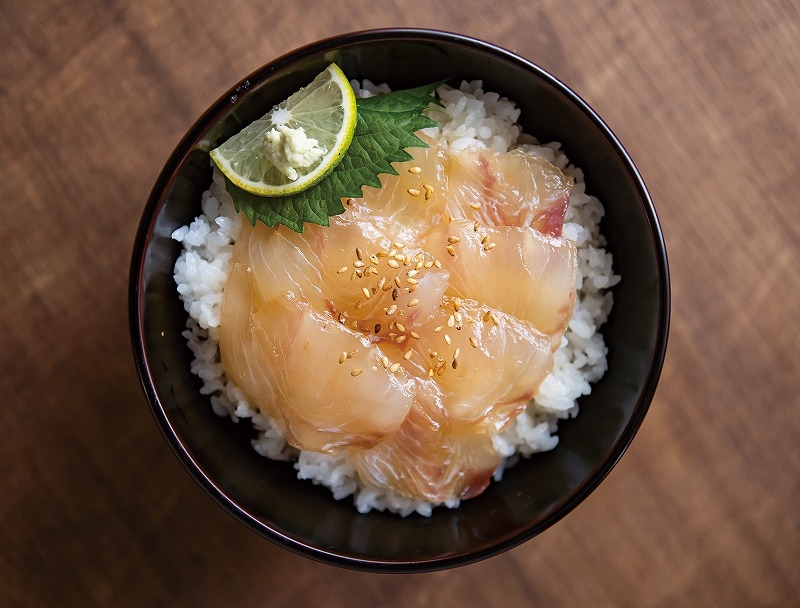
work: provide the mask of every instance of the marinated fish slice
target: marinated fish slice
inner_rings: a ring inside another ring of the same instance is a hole
[[[406,417],[414,399],[414,385],[401,368],[392,373],[381,365],[383,354],[378,346],[340,324],[326,314],[315,311],[307,304],[288,297],[278,297],[250,314],[250,331],[221,331],[222,360],[227,373],[237,381],[251,403],[276,420],[291,445],[308,451],[331,452],[340,445],[370,446],[397,429]],[[259,375],[252,379],[243,377],[256,368]],[[239,286],[243,279],[234,277]]]
[[[534,227],[542,233],[553,236],[560,236],[572,186],[574,181],[546,159],[516,150],[501,154],[488,149],[468,148],[451,155],[447,170],[448,178],[445,209],[447,214],[456,218],[469,220],[492,226]]]
[[[363,188],[363,199],[356,199],[353,209],[355,213],[369,218],[384,230],[395,235],[402,240],[411,243],[422,237],[439,224],[444,216],[444,191],[446,183],[445,171],[448,160],[448,156],[437,141],[422,134],[417,134],[430,147],[426,148],[412,148],[406,151],[412,156],[412,160],[395,164],[398,176],[380,175],[382,187],[378,189],[367,187]]]
[[[550,338],[535,329],[532,324],[471,300],[445,297],[438,315],[420,332],[420,338],[412,344],[415,354],[408,363],[422,367],[443,391],[442,403],[449,417],[457,420],[484,421],[486,427],[499,431],[523,409],[553,365],[553,354]]]
[[[321,230],[309,230],[301,235],[283,226],[271,228],[259,223],[254,227],[243,221],[239,236],[234,247],[233,262],[242,265],[253,277],[253,286],[260,302],[267,302],[275,298],[291,294],[308,302],[321,309],[328,297],[323,287],[322,274],[323,263],[320,257],[322,235]],[[229,299],[227,286],[224,293],[224,299]]]
[[[449,283],[449,273],[433,265],[435,260],[431,255],[415,247],[408,247],[377,232],[372,224],[356,219],[338,218],[327,231],[328,235],[322,245],[321,259],[326,262],[321,274],[325,289],[330,297],[330,309],[337,318],[341,315],[349,323],[372,328],[379,324],[381,328],[376,334],[386,335],[389,322],[393,319],[412,329],[426,323],[433,315]]]
[[[530,322],[541,332],[555,338],[554,345],[558,346],[560,337],[571,317],[576,294],[577,257],[575,244],[567,239],[546,236],[531,228],[480,226],[476,232],[474,222],[463,220],[454,220],[441,231],[430,235],[423,245],[441,260],[444,266],[450,273],[450,294],[471,298],[508,314]]]
[[[369,449],[349,449],[350,456],[362,482],[378,489],[389,488],[400,494],[414,499],[440,503],[453,498],[465,499],[480,494],[488,484],[501,458],[494,449],[489,432],[482,425],[449,419],[441,403],[441,392],[430,379],[417,379],[418,385],[414,405],[399,430]]]

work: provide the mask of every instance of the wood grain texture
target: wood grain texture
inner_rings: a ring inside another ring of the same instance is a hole
[[[423,3],[356,0],[336,5],[320,0],[293,3],[115,1],[4,1],[0,13],[0,165],[7,191],[0,209],[0,315],[0,388],[5,396],[0,419],[0,606],[446,606],[783,606],[800,605],[800,380],[800,235],[797,222],[800,126],[800,7],[793,0],[599,1],[483,2],[464,0]],[[539,537],[499,557],[453,571],[423,575],[381,576],[344,571],[299,558],[256,537],[217,507],[187,475],[160,436],[138,386],[127,336],[126,283],[134,231],[150,187],[172,148],[194,119],[233,83],[268,60],[301,44],[344,31],[394,25],[438,27],[484,38],[510,48],[556,74],[589,102],[617,133],[636,161],[657,204],[669,252],[673,285],[673,319],[668,357],[659,390],[640,434],[613,473],[574,513]]]

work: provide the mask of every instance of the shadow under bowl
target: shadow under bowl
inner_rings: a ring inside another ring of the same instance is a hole
[[[198,119],[174,150],[153,187],[136,236],[130,276],[129,311],[135,359],[147,399],[164,436],[192,476],[224,509],[257,533],[297,553],[335,565],[374,571],[423,571],[463,565],[509,549],[548,528],[586,498],[608,474],[632,440],[652,400],[665,354],[669,320],[669,283],[666,253],[655,209],[637,169],[614,134],[575,93],[536,65],[496,46],[455,34],[426,30],[393,29],[346,34],[311,44],[274,60],[235,85]],[[307,82],[334,60],[349,77],[388,83],[396,90],[444,79],[456,86],[462,80],[483,80],[485,88],[517,101],[525,131],[544,141],[559,141],[571,162],[584,169],[587,192],[601,199],[607,212],[601,226],[622,282],[613,288],[614,309],[602,331],[608,347],[608,371],[589,396],[580,399],[581,415],[559,425],[560,442],[556,450],[536,455],[507,470],[503,480],[454,510],[439,507],[429,518],[374,512],[359,515],[349,499],[335,501],[327,489],[296,479],[292,465],[260,457],[249,445],[254,433],[246,421],[236,424],[213,414],[208,397],[199,394],[200,381],[189,372],[191,355],[181,335],[187,319],[173,280],[173,268],[181,247],[169,235],[200,214],[200,197],[211,181],[208,151]]]

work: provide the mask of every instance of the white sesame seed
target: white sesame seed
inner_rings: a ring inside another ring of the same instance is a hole
[[[419,190],[415,188],[411,188],[407,189],[408,194],[414,197],[416,197],[420,195],[421,194],[420,190]]]
[[[358,369],[354,369],[350,372],[353,377],[359,376],[362,373],[362,369],[356,368]]]
[[[395,259],[391,259],[387,262],[390,267],[395,268],[399,268],[400,264]]]
[[[400,367],[400,363],[398,362],[396,362],[389,367],[389,371],[393,373],[397,372],[398,371]]]
[[[337,274],[341,274],[345,272],[347,272],[348,268],[347,266],[344,266],[337,270]]]
[[[397,322],[396,321],[395,326],[398,330],[399,331],[404,333],[406,330],[405,326],[401,323]]]
[[[407,306],[410,307],[417,306],[415,305],[419,304],[419,300],[416,298],[415,298],[408,302]]]
[[[408,278],[407,281],[410,284],[414,285],[418,284],[418,280],[417,280],[413,278]]]
[[[405,352],[404,357],[405,360],[410,360],[413,354],[413,351],[414,350],[410,349]]]
[[[344,362],[347,358],[347,353],[343,351],[343,352],[340,353],[338,360],[339,364],[343,364]]]
[[[363,289],[362,287],[362,292],[364,295],[366,299],[370,299],[371,295],[372,295],[369,289],[365,287]]]
[[[449,242],[447,243],[454,244],[460,242],[461,239],[459,237],[455,236],[449,236],[447,240]]]
[[[421,171],[421,167],[417,166],[413,166],[408,169],[409,174],[410,173],[415,174],[419,174]]]
[[[474,348],[477,348],[478,346],[476,341],[474,337],[472,336],[469,337],[469,341],[470,345]]]

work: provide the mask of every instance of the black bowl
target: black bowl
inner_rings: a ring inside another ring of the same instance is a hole
[[[424,571],[466,564],[506,550],[538,534],[572,510],[604,479],[632,440],[652,400],[665,355],[669,315],[669,283],[666,253],[654,206],[633,163],[613,133],[577,95],[541,68],[501,48],[459,35],[435,31],[397,29],[354,33],[323,40],[278,58],[241,81],[203,114],[178,144],[155,183],[139,227],[132,258],[129,301],[132,338],[142,385],[158,424],[177,455],[196,480],[227,511],[257,533],[297,553],[340,566],[377,571]],[[208,398],[200,395],[198,379],[188,372],[191,356],[181,335],[186,317],[172,280],[173,266],[181,248],[169,235],[200,213],[200,196],[211,181],[207,150],[312,79],[333,60],[352,78],[365,78],[403,88],[445,79],[457,85],[461,79],[482,79],[486,88],[518,101],[525,130],[545,141],[558,140],[570,159],[584,170],[588,192],[599,197],[607,209],[602,228],[622,282],[614,288],[614,310],[603,331],[609,350],[609,370],[590,395],[580,400],[581,415],[560,425],[560,443],[554,451],[533,456],[507,471],[503,480],[455,510],[439,507],[430,518],[373,512],[359,515],[349,499],[335,501],[328,490],[296,479],[291,465],[262,458],[250,447],[251,429],[213,415]]]

